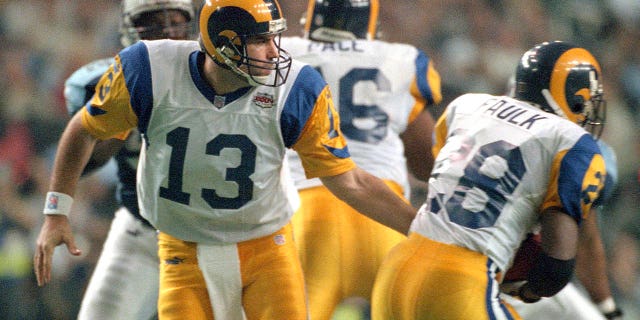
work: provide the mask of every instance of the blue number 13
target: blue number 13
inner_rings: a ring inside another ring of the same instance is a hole
[[[227,168],[224,181],[231,181],[236,183],[238,187],[238,195],[232,198],[220,197],[214,189],[201,188],[201,196],[213,209],[238,209],[244,205],[252,199],[254,185],[250,177],[255,171],[257,149],[254,143],[245,135],[229,134],[220,134],[206,144],[205,151],[207,155],[219,156],[222,150],[226,148],[235,148],[241,151],[240,165],[234,168]],[[190,203],[190,194],[183,191],[184,166],[190,130],[190,128],[178,127],[167,134],[166,142],[172,149],[170,161],[167,187],[159,187],[159,197],[186,205]]]

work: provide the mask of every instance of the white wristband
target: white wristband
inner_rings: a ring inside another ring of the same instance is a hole
[[[48,192],[46,196],[45,204],[44,209],[44,214],[49,215],[61,215],[68,216],[73,202],[73,198],[67,194],[56,192]]]
[[[598,310],[599,308],[600,312],[604,314],[612,312],[616,310],[616,305],[613,298],[609,297],[597,304]]]

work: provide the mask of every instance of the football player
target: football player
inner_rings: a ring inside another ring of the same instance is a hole
[[[99,82],[89,103],[72,118],[62,134],[45,203],[45,220],[36,244],[34,263],[38,285],[45,285],[50,281],[52,252],[56,246],[64,243],[71,254],[79,255],[67,217],[78,180],[96,140],[120,136],[136,127],[143,137],[137,174],[137,189],[140,212],[158,231],[158,253],[160,261],[159,317],[163,319],[307,319],[307,307],[302,270],[294,243],[290,219],[296,209],[290,198],[289,181],[286,177],[285,152],[288,147],[297,150],[308,177],[319,177],[332,192],[364,214],[402,233],[407,233],[417,211],[395,194],[378,178],[357,167],[350,157],[327,84],[315,69],[291,58],[280,46],[280,37],[287,27],[278,2],[274,0],[211,0],[203,3],[199,21],[199,41],[142,40],[122,50]]]
[[[97,143],[91,158],[84,171],[88,172],[104,164],[113,156],[117,164],[119,181],[117,199],[121,207],[116,212],[97,264],[84,295],[79,312],[78,319],[152,319],[157,312],[157,304],[159,275],[156,230],[140,214],[137,202],[136,181],[136,170],[141,143],[141,137],[135,129],[126,137],[119,139],[108,139]],[[193,37],[193,22],[195,8],[191,0],[124,0],[121,5],[122,9],[121,44],[126,47],[140,40],[149,40],[169,38],[186,40]],[[71,116],[79,111],[94,94],[96,85],[101,76],[113,62],[112,57],[94,61],[80,68],[66,80],[64,93],[68,111]]]
[[[556,41],[539,44],[525,53],[520,60],[516,74],[515,97],[480,94],[465,94],[452,101],[436,123],[433,153],[437,156],[429,182],[428,197],[412,224],[409,237],[391,251],[382,265],[375,284],[372,303],[373,319],[521,319],[516,311],[499,297],[499,287],[503,273],[510,265],[521,242],[532,227],[539,223],[541,227],[541,253],[528,273],[526,281],[516,289],[516,295],[525,302],[533,302],[554,295],[566,285],[573,275],[580,223],[589,213],[605,183],[606,175],[605,163],[595,140],[604,122],[604,107],[601,69],[596,59],[585,49],[563,42]]]
[[[432,131],[434,120],[426,107],[441,102],[440,77],[428,55],[411,45],[385,42],[377,39],[379,0],[352,1],[344,0],[310,0],[304,20],[304,36],[283,38],[282,45],[293,57],[309,64],[320,71],[332,90],[341,122],[341,130],[348,143],[351,156],[358,166],[384,180],[386,184],[400,196],[408,197],[409,187],[407,167],[415,176],[426,180],[434,162],[430,152]],[[346,298],[356,296],[369,300],[379,265],[389,250],[406,236],[365,217],[337,198],[317,179],[306,179],[302,164],[296,152],[289,152],[291,172],[301,199],[301,206],[293,218],[294,233],[304,272],[312,319],[329,320],[338,304]]]
[[[611,147],[599,138],[597,142],[604,158],[607,171],[607,176],[599,205],[592,206],[592,211],[589,217],[583,221],[580,231],[580,237],[576,259],[576,276],[588,294],[587,298],[574,282],[570,282],[559,292],[553,296],[535,303],[525,303],[510,296],[508,291],[514,284],[519,285],[521,281],[526,280],[528,270],[534,262],[540,249],[539,242],[539,235],[531,233],[524,242],[529,245],[521,246],[517,253],[512,266],[507,272],[501,288],[508,292],[502,297],[507,301],[526,319],[537,320],[544,320],[548,319],[615,320],[622,319],[622,312],[613,299],[606,268],[606,256],[598,225],[599,211],[609,200],[617,182],[617,163],[615,153]]]

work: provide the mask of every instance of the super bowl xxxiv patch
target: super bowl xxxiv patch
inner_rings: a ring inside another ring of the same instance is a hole
[[[259,107],[264,108],[271,108],[275,105],[274,97],[272,94],[264,93],[258,93],[254,98],[253,102]]]

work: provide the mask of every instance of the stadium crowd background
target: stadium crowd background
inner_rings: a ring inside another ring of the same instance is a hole
[[[66,257],[66,249],[59,247],[54,260],[54,281],[45,288],[37,288],[31,264],[36,237],[42,221],[42,210],[55,145],[68,119],[63,98],[63,82],[74,70],[95,59],[112,56],[119,51],[120,0],[1,0],[0,5],[0,146],[0,319],[74,319],[86,284],[100,251],[114,211],[115,169],[109,166],[83,180],[75,198],[72,216],[77,243],[85,251],[82,257]],[[640,319],[640,189],[639,176],[640,156],[640,2],[636,0],[446,0],[436,1],[414,0],[382,0],[380,29],[383,40],[410,43],[424,50],[433,60],[442,77],[444,102],[441,107],[461,93],[470,92],[503,93],[521,54],[535,44],[549,40],[565,40],[587,48],[602,62],[609,117],[602,138],[617,152],[619,181],[613,200],[603,211],[601,227],[610,263],[610,274],[616,299],[630,319]],[[290,26],[285,35],[302,35],[298,20],[306,8],[306,0],[281,0],[281,5]],[[420,185],[416,185],[416,196],[420,194]]]

